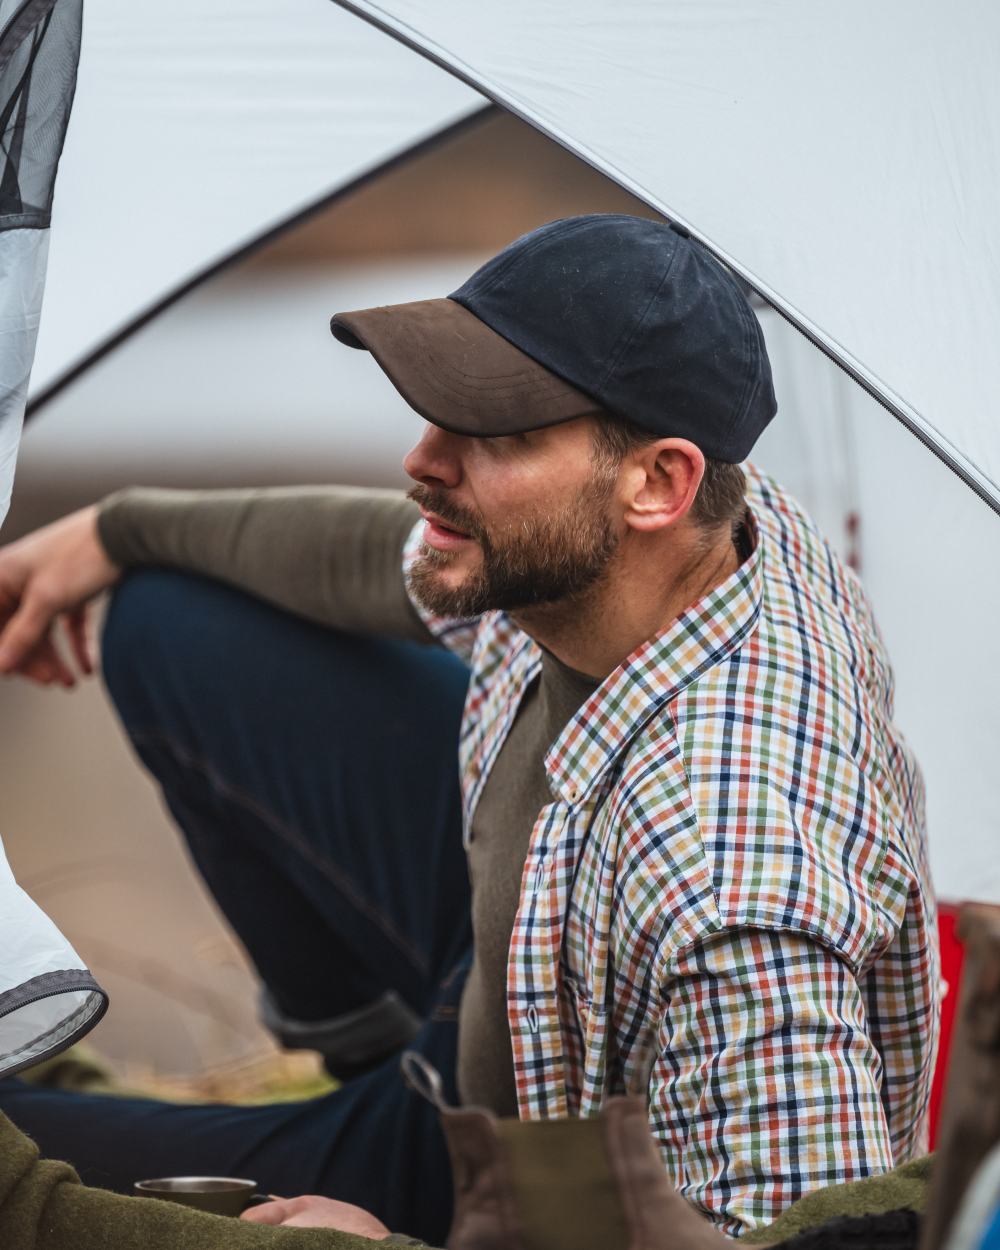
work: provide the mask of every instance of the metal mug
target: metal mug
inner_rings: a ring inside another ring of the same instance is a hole
[[[257,1182],[241,1178],[191,1176],[149,1179],[135,1182],[133,1188],[137,1195],[169,1201],[209,1213],[237,1217],[248,1207],[271,1201],[267,1196],[257,1193]]]

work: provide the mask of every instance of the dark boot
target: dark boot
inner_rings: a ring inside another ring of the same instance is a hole
[[[424,1023],[394,991],[388,991],[375,1001],[355,1011],[322,1021],[298,1021],[284,1015],[266,988],[260,998],[260,1020],[283,1048],[291,1050],[310,1050],[319,1052],[328,1075],[342,1082],[367,1073],[412,1042]]]

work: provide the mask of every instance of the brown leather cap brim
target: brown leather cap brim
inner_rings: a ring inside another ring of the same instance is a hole
[[[594,400],[533,360],[457,302],[444,298],[335,314],[331,321],[331,333],[345,345],[369,350],[406,402],[427,420],[451,432],[478,437],[495,437],[550,426],[600,411]]]

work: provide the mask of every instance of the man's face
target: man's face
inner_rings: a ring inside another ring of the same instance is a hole
[[[546,429],[502,438],[477,438],[452,434],[431,425],[403,463],[407,473],[419,483],[409,492],[425,515],[424,550],[411,573],[411,586],[419,601],[432,612],[452,616],[472,616],[493,608],[510,611],[575,598],[600,581],[620,541],[621,527],[611,514],[617,468],[594,455],[594,423],[587,417]]]

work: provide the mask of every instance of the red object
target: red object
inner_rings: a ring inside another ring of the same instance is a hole
[[[930,1104],[930,1146],[932,1150],[936,1147],[941,1103],[943,1098],[955,1012],[957,1007],[959,986],[964,953],[963,948],[956,935],[958,906],[949,904],[939,904],[939,934],[941,958],[941,976],[947,987],[942,1004],[939,1049],[932,1086]]]

